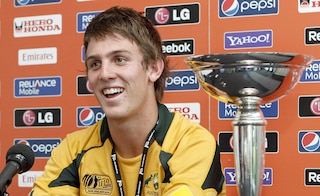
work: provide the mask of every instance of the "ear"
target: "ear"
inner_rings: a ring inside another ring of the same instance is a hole
[[[164,67],[164,63],[162,59],[158,58],[157,58],[153,64],[148,67],[148,71],[149,79],[150,81],[155,82],[161,75],[163,71]]]

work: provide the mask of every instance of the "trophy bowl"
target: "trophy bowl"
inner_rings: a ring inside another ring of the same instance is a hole
[[[313,62],[313,56],[289,53],[267,52],[247,52],[241,53],[214,54],[191,56],[184,61],[193,71],[204,89],[208,94],[222,102],[238,105],[238,109],[232,122],[233,130],[233,146],[235,166],[235,172],[238,192],[240,196],[257,196],[261,195],[263,182],[265,151],[265,128],[267,123],[259,106],[263,103],[270,103],[279,99],[289,93],[295,86],[298,82],[304,69]]]
[[[314,57],[306,55],[289,53],[267,52],[247,52],[243,53],[214,54],[191,56],[185,60],[186,64],[194,71],[200,83],[207,93],[220,101],[228,103],[236,104],[236,100],[241,96],[240,90],[244,88],[253,88],[257,90],[257,96],[262,98],[262,103],[270,103],[282,97],[290,92],[298,82],[304,69],[312,62],[313,58]]]

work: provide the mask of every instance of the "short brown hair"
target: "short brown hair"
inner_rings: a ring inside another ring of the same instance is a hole
[[[156,98],[159,103],[162,100],[165,87],[166,78],[169,76],[170,72],[168,65],[168,60],[167,55],[163,53],[162,48],[162,41],[159,32],[155,28],[151,22],[144,16],[142,12],[138,12],[132,9],[133,8],[119,7],[115,6],[108,9],[99,14],[94,18],[92,20],[86,29],[84,36],[84,41],[85,53],[89,42],[91,38],[98,39],[103,39],[107,35],[113,35],[118,34],[134,42],[140,49],[143,55],[143,60],[142,64],[146,67],[151,64],[155,62],[159,58],[163,60],[164,64],[164,69],[161,75],[155,83],[154,85],[155,89]]]

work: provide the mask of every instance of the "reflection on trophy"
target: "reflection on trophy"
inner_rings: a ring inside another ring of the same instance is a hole
[[[263,179],[264,164],[265,144],[265,128],[267,123],[260,108],[260,104],[270,103],[279,99],[289,93],[295,86],[298,82],[304,69],[312,63],[313,57],[306,55],[286,53],[256,52],[215,54],[193,56],[186,59],[185,62],[194,72],[205,91],[218,100],[223,102],[237,105],[238,109],[232,122],[233,127],[234,147],[234,156],[237,185],[237,189],[240,196],[257,196],[261,195]]]

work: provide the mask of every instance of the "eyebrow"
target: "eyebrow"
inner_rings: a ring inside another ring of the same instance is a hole
[[[103,55],[108,57],[110,56],[114,56],[121,53],[131,54],[132,53],[128,50],[115,50],[110,52],[105,55]],[[85,63],[86,65],[88,60],[89,61],[91,59],[95,59],[99,57],[101,55],[92,54],[94,55],[91,55],[87,57],[86,56]]]

